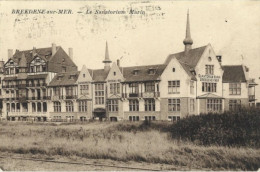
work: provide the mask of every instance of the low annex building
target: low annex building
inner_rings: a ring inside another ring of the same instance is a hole
[[[221,56],[217,56],[210,44],[197,48],[192,48],[193,41],[190,32],[189,13],[187,17],[186,36],[183,42],[185,47],[183,52],[174,54],[170,54],[162,64],[140,66],[122,67],[119,60],[115,64],[110,60],[108,48],[108,44],[106,42],[104,65],[104,69],[89,69],[84,65],[79,72],[73,61],[73,54],[72,49],[69,49],[69,55],[60,47],[56,47],[55,43],[49,48],[35,49],[24,51],[16,51],[14,55],[9,50],[9,59],[6,63],[0,62],[1,74],[1,79],[2,117],[12,120],[34,120],[43,121],[52,120],[56,121],[71,120],[79,120],[83,121],[94,118],[114,120],[128,120],[132,121],[147,120],[166,120],[175,121],[189,115],[194,115],[211,112],[219,113],[228,110],[239,110],[242,106],[246,107],[254,105],[255,101],[255,87],[257,84],[252,79],[248,78],[249,69],[243,65],[229,66],[225,66],[221,65]]]

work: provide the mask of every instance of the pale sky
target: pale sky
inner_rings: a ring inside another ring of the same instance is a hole
[[[223,59],[223,64],[246,64],[250,69],[250,77],[254,77],[259,84],[260,71],[259,67],[260,61],[260,1],[150,1],[143,1],[143,3],[135,1],[50,1],[38,1],[34,2],[30,1],[0,1],[0,58],[7,60],[7,49],[17,49],[22,50],[45,47],[50,47],[53,42],[61,46],[67,53],[70,46],[74,51],[74,60],[81,70],[83,63],[89,68],[103,68],[102,60],[104,59],[105,51],[105,42],[108,41],[109,51],[111,60],[114,61],[123,56],[121,63],[122,66],[157,64],[163,63],[167,55],[185,50],[182,42],[185,36],[186,18],[188,8],[190,12],[191,36],[193,40],[193,48],[203,46],[209,43],[213,46],[216,54],[221,54]],[[71,9],[74,14],[32,14],[24,15],[12,14],[12,9],[43,9],[48,10]],[[96,9],[117,10],[121,11],[125,10],[127,14],[115,14],[101,15],[85,14],[88,8],[94,12]],[[132,15],[128,14],[129,8],[145,11],[145,15],[141,14],[136,14]],[[258,87],[257,94],[260,102],[260,90]],[[84,13],[77,13],[80,11]]]

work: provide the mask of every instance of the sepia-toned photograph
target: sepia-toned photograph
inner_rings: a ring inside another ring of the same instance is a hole
[[[239,1],[179,1],[127,0],[123,1],[107,0],[74,1],[70,0],[40,0],[34,1],[22,0],[20,1],[0,1],[0,171],[215,171],[260,171],[260,165],[260,1],[251,0]]]

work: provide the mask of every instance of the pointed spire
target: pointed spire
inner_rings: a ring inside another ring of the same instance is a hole
[[[110,68],[110,63],[112,62],[109,58],[108,44],[106,40],[106,43],[105,56],[105,60],[102,62],[105,64],[104,68],[107,72]]]
[[[192,40],[190,32],[190,27],[189,14],[189,10],[188,8],[187,17],[186,32],[186,36],[183,42],[185,46],[185,52],[187,52],[191,49],[192,49],[193,40]]]

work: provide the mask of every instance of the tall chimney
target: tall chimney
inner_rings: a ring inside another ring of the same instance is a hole
[[[56,52],[56,44],[54,43],[52,43],[52,57]]]
[[[36,54],[36,47],[33,47],[32,54],[34,58]]]
[[[71,59],[72,61],[73,59],[73,48],[69,48],[69,56]]]
[[[13,54],[13,49],[8,49],[8,59],[12,58]]]
[[[120,61],[121,60],[117,59],[117,66],[120,67]]]

